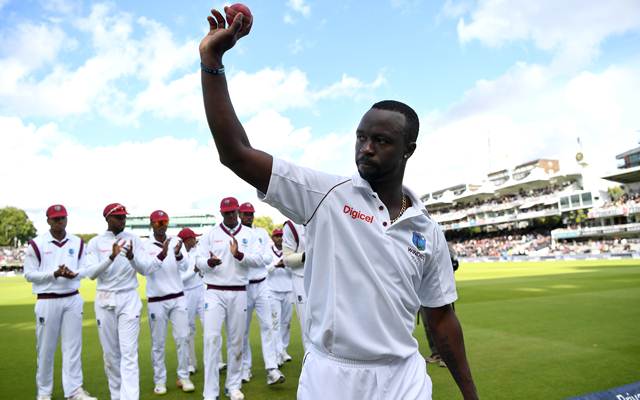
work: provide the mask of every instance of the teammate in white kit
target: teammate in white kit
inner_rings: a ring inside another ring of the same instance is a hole
[[[97,286],[95,304],[95,312],[99,336],[103,350],[104,366],[108,381],[112,400],[138,400],[139,394],[138,339],[140,327],[141,300],[137,292],[138,282],[136,272],[146,275],[153,266],[161,263],[161,259],[148,257],[143,250],[141,241],[138,236],[124,231],[127,212],[125,207],[118,203],[111,203],[104,208],[103,215],[107,223],[107,231],[91,239],[87,246],[85,263],[80,275],[97,280]],[[162,251],[166,257],[168,241]]]
[[[356,131],[355,157],[358,173],[349,178],[331,175],[294,165],[252,148],[246,134],[235,113],[229,95],[222,62],[223,54],[248,32],[251,24],[243,25],[243,15],[238,12],[229,29],[221,12],[214,9],[208,18],[210,30],[200,43],[201,77],[206,115],[222,163],[243,179],[258,189],[266,201],[295,222],[306,226],[305,283],[307,298],[305,332],[310,342],[301,374],[298,390],[298,399],[431,399],[431,382],[414,336],[415,316],[421,304],[427,308],[436,343],[465,399],[478,398],[466,357],[461,326],[450,305],[457,297],[449,255],[442,229],[430,217],[418,197],[402,184],[406,163],[415,151],[419,125],[417,114],[405,104],[395,101],[385,101],[374,104],[363,116]]]
[[[33,293],[38,296],[35,307],[36,323],[36,344],[37,362],[36,379],[38,400],[50,400],[53,392],[53,380],[54,358],[59,337],[61,338],[63,391],[66,398],[74,400],[96,400],[83,390],[83,379],[81,358],[83,301],[79,293],[80,279],[78,275],[79,265],[82,260],[84,245],[82,239],[66,232],[67,220],[67,212],[64,206],[57,204],[49,207],[46,212],[47,222],[50,227],[49,231],[29,241],[24,263],[24,275],[27,281],[31,282]]]
[[[189,228],[184,228],[178,233],[178,237],[183,241],[184,247],[183,253],[187,259],[188,265],[187,269],[182,274],[182,278],[188,313],[189,329],[188,341],[189,355],[188,371],[192,374],[197,371],[198,365],[195,350],[196,318],[200,318],[201,326],[204,326],[203,314],[204,300],[204,285],[202,281],[201,273],[196,269],[197,243],[197,238],[201,234],[197,234]]]
[[[188,313],[181,273],[187,270],[189,265],[188,258],[181,253],[182,239],[175,237],[168,237],[166,233],[169,221],[167,213],[161,210],[156,210],[150,214],[150,220],[153,236],[143,242],[143,251],[151,258],[158,257],[165,247],[174,249],[164,256],[161,263],[155,265],[153,269],[147,271],[146,289],[151,340],[151,355],[154,373],[154,393],[164,395],[167,391],[166,384],[165,345],[167,326],[170,320],[177,354],[177,386],[185,392],[193,392],[195,388],[189,377],[188,365],[189,359],[188,339],[189,331]]]
[[[308,345],[308,339],[305,328],[306,315],[305,311],[306,305],[306,292],[304,284],[305,244],[305,227],[300,224],[296,224],[289,220],[284,223],[282,244],[283,248],[283,260],[286,267],[291,271],[291,275],[294,303],[296,306],[296,312],[299,320],[301,331],[303,348],[306,352]]]
[[[271,312],[271,293],[266,281],[267,275],[267,265],[271,263],[272,253],[270,249],[271,241],[268,234],[264,228],[253,228],[253,224],[255,209],[251,203],[246,202],[240,205],[239,210],[241,223],[248,228],[252,228],[258,242],[259,252],[263,257],[263,264],[249,269],[248,274],[249,283],[247,287],[247,319],[243,341],[243,369],[242,382],[248,382],[251,378],[252,358],[249,340],[249,329],[254,309],[258,318],[260,330],[263,359],[267,373],[267,384],[271,385],[285,382],[285,377],[278,368],[278,362],[275,350],[273,324]]]
[[[227,349],[227,378],[225,384],[225,391],[232,400],[241,400],[245,398],[241,390],[242,354],[242,342],[245,331],[248,275],[249,268],[264,265],[255,236],[251,228],[245,227],[238,221],[238,201],[231,196],[222,200],[220,206],[223,221],[202,237],[199,244],[196,265],[199,270],[203,272],[203,280],[206,285],[204,311],[204,400],[212,400],[217,398],[219,393],[219,384],[218,361],[222,340],[221,332],[223,321],[226,325]]]
[[[274,343],[279,365],[291,361],[291,357],[287,351],[290,340],[290,326],[292,315],[292,275],[290,269],[286,268],[283,259],[283,230],[278,228],[273,230],[271,236],[273,243],[271,250],[273,254],[273,259],[271,263],[267,268],[269,274],[267,280],[272,294],[271,301],[274,331]]]

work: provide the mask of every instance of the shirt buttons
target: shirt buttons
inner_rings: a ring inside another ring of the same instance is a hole
[[[385,226],[387,226],[387,222],[385,222],[387,221],[383,222],[383,226],[387,227]]]

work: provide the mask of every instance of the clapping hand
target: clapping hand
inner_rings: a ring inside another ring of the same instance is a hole
[[[183,241],[179,239],[178,238],[178,242],[174,248],[174,254],[176,257],[176,258],[180,255],[180,251],[182,247],[183,243]]]
[[[124,243],[118,242],[120,241],[115,241],[112,246],[112,252],[110,256],[109,257],[113,262],[115,259],[122,251]]]
[[[284,261],[281,259],[275,266],[275,268],[285,268]]]
[[[221,264],[222,261],[217,257],[210,251],[209,253],[210,257],[207,261],[208,266],[212,268],[216,267],[216,266]]]
[[[76,277],[78,274],[70,270],[67,266],[63,264],[64,265],[59,265],[58,269],[54,272],[54,277],[58,278],[59,277],[63,277],[68,279],[72,279]]]

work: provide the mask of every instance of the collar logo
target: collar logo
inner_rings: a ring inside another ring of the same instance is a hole
[[[68,251],[69,255],[73,256],[72,255],[74,254],[75,250],[72,248],[71,247]]]
[[[424,236],[421,233],[417,232],[413,232],[412,239],[412,241],[416,248],[421,251],[424,251],[426,247],[426,240]]]
[[[60,211],[61,209],[61,207],[59,206],[55,206],[54,209],[56,211]]]

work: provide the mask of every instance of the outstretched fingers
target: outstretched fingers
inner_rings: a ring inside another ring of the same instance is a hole
[[[213,16],[214,16],[217,23],[217,27],[220,29],[221,29],[225,28],[226,24],[224,16],[217,10],[213,9],[212,12]],[[226,9],[228,7],[225,7],[225,11]]]

